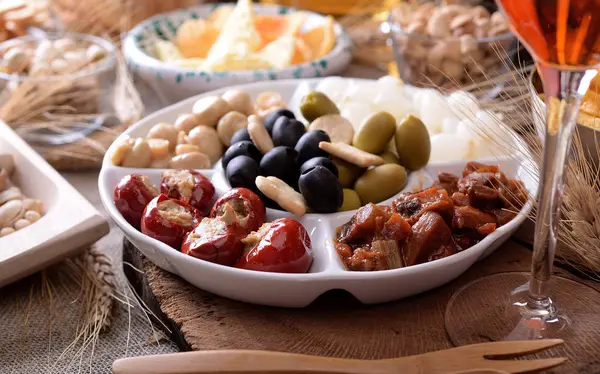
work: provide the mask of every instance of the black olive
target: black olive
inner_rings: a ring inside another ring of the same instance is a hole
[[[247,188],[257,193],[258,190],[255,184],[256,177],[259,176],[260,169],[256,161],[252,158],[244,155],[240,155],[232,159],[228,164],[226,170],[226,177],[232,187],[242,187]]]
[[[230,144],[232,145],[241,141],[251,141],[247,128],[243,128],[235,132],[231,139]]]
[[[328,153],[319,148],[319,143],[323,141],[326,142],[331,142],[330,138],[326,132],[322,130],[314,130],[306,133],[299,139],[294,149],[299,153],[299,163],[302,164],[310,159],[317,157],[327,157]]]
[[[222,163],[223,169],[227,168],[229,162],[234,158],[238,156],[243,155],[248,156],[255,160],[256,163],[259,163],[261,159],[261,154],[257,147],[253,143],[252,141],[241,141],[231,145],[228,149],[227,149],[222,158]]]
[[[323,166],[316,166],[306,170],[300,175],[299,182],[299,188],[301,193],[306,201],[308,207],[317,213],[331,213],[335,212],[342,206],[343,200],[343,190],[341,185],[336,176],[330,170]]]
[[[310,159],[302,164],[300,168],[300,173],[302,174],[307,170],[316,166],[321,166],[325,167],[329,170],[338,178],[339,174],[338,169],[331,159],[324,157],[316,157]]]
[[[272,139],[275,146],[286,146],[291,148],[295,147],[298,141],[306,132],[306,128],[302,122],[282,116],[275,121],[272,133]]]
[[[264,125],[270,135],[272,134],[273,128],[277,119],[283,116],[291,119],[295,119],[295,116],[290,110],[286,109],[279,109],[269,113],[265,118],[263,122]]]
[[[266,153],[263,157],[260,163],[260,173],[264,176],[273,176],[282,180],[292,187],[296,188],[298,179],[298,165],[297,161],[298,155],[294,149],[282,146],[278,146]]]

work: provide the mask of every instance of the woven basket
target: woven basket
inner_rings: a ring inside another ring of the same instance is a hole
[[[98,34],[102,33],[117,34],[127,31],[140,22],[147,18],[157,14],[202,3],[213,2],[198,0],[102,0],[92,1],[70,0],[52,0],[53,7],[60,18],[64,27],[69,31]]]

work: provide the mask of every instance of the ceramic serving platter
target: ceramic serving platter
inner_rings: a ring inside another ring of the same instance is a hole
[[[207,18],[219,4],[206,4],[157,15],[142,22],[129,32],[123,44],[123,51],[127,62],[132,70],[159,91],[162,96],[173,102],[204,92],[232,85],[260,81],[322,77],[341,73],[349,64],[352,57],[351,39],[339,23],[335,23],[336,44],[326,56],[313,61],[280,69],[270,69],[242,71],[208,72],[182,68],[158,60],[155,56],[154,45],[156,41],[170,39],[182,23],[188,19]],[[285,14],[296,11],[296,9],[283,6],[252,4],[256,14],[274,15]],[[303,31],[308,30],[325,23],[326,18],[320,14],[305,11],[308,16]]]
[[[40,220],[27,227],[4,237],[0,237],[0,287],[33,273],[76,253],[108,233],[109,227],[104,217],[76,190],[40,156],[10,129],[8,125],[0,121],[0,154],[7,153],[14,155],[16,167],[11,179],[23,192],[26,196],[41,200],[44,205],[44,214]]]
[[[385,302],[417,294],[442,285],[459,276],[477,261],[493,252],[510,236],[525,219],[531,208],[531,202],[527,203],[516,218],[487,237],[478,244],[455,255],[431,262],[393,270],[369,272],[354,272],[346,269],[333,246],[336,228],[349,220],[356,211],[330,214],[308,214],[302,217],[295,217],[289,213],[267,208],[267,217],[269,221],[282,217],[293,217],[303,224],[311,238],[314,260],[308,274],[286,274],[252,271],[223,266],[193,258],[139,232],[128,223],[117,210],[112,199],[114,187],[122,177],[134,172],[148,175],[153,183],[159,184],[162,169],[133,169],[113,166],[110,161],[111,147],[104,160],[99,180],[99,187],[101,198],[111,217],[123,231],[126,237],[159,267],[180,276],[201,289],[226,297],[251,303],[287,307],[305,307],[327,290],[339,289],[346,290],[362,302],[368,304]],[[194,102],[203,95],[183,101],[153,114],[134,125],[123,135],[142,136],[155,124],[161,122],[172,123],[179,114],[190,111]],[[430,185],[441,171],[461,174],[465,161],[453,162],[431,163],[424,169],[410,174],[404,191],[419,190]],[[535,195],[537,188],[535,180],[531,177],[527,163],[522,160],[507,157],[481,160],[481,161],[499,165],[508,177],[522,179],[531,195]],[[237,87],[248,92],[255,97],[262,91],[277,91],[289,102],[299,83],[313,87],[319,80],[299,81],[295,80],[249,84]],[[200,171],[212,181],[218,194],[222,194],[230,188],[218,162],[214,169]],[[390,205],[395,196],[379,204]],[[221,94],[222,90],[206,94]]]

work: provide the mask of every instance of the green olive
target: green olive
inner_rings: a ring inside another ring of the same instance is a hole
[[[363,204],[370,203],[378,203],[393,196],[402,190],[406,184],[407,178],[406,170],[403,166],[395,164],[385,164],[370,169],[357,179],[353,188],[358,194]]]
[[[385,164],[399,164],[399,160],[397,156],[392,152],[388,150],[381,153],[378,155],[384,159]]]
[[[412,115],[408,115],[402,119],[396,129],[395,140],[396,150],[398,155],[399,163],[410,170],[416,170],[425,166],[429,161],[431,149],[430,137],[427,129],[420,119]]]
[[[394,135],[396,128],[396,121],[394,116],[387,112],[383,111],[374,113],[365,119],[360,126],[358,130],[354,135],[353,142],[353,146],[367,152],[377,154],[383,152]]]
[[[363,173],[364,169],[358,166],[345,161],[338,158],[332,158],[333,163],[334,163],[338,170],[338,178],[343,188],[351,188],[358,177]]]
[[[339,114],[340,112],[336,105],[323,93],[316,91],[312,91],[303,97],[300,104],[300,110],[305,119],[310,122],[324,115]]]
[[[362,206],[360,198],[357,192],[351,189],[343,188],[343,202],[342,206],[338,210],[338,212],[353,210],[358,209]]]

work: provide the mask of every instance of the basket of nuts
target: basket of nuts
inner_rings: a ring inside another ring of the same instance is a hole
[[[511,58],[516,52],[516,39],[509,30],[508,25],[502,13],[498,11],[491,12],[481,5],[475,5],[471,2],[447,4],[433,1],[426,1],[419,4],[401,3],[390,12],[387,24],[389,40],[391,44],[400,77],[406,82],[419,87],[440,87],[446,89],[458,88],[486,81],[492,77],[505,72],[505,58]]]

